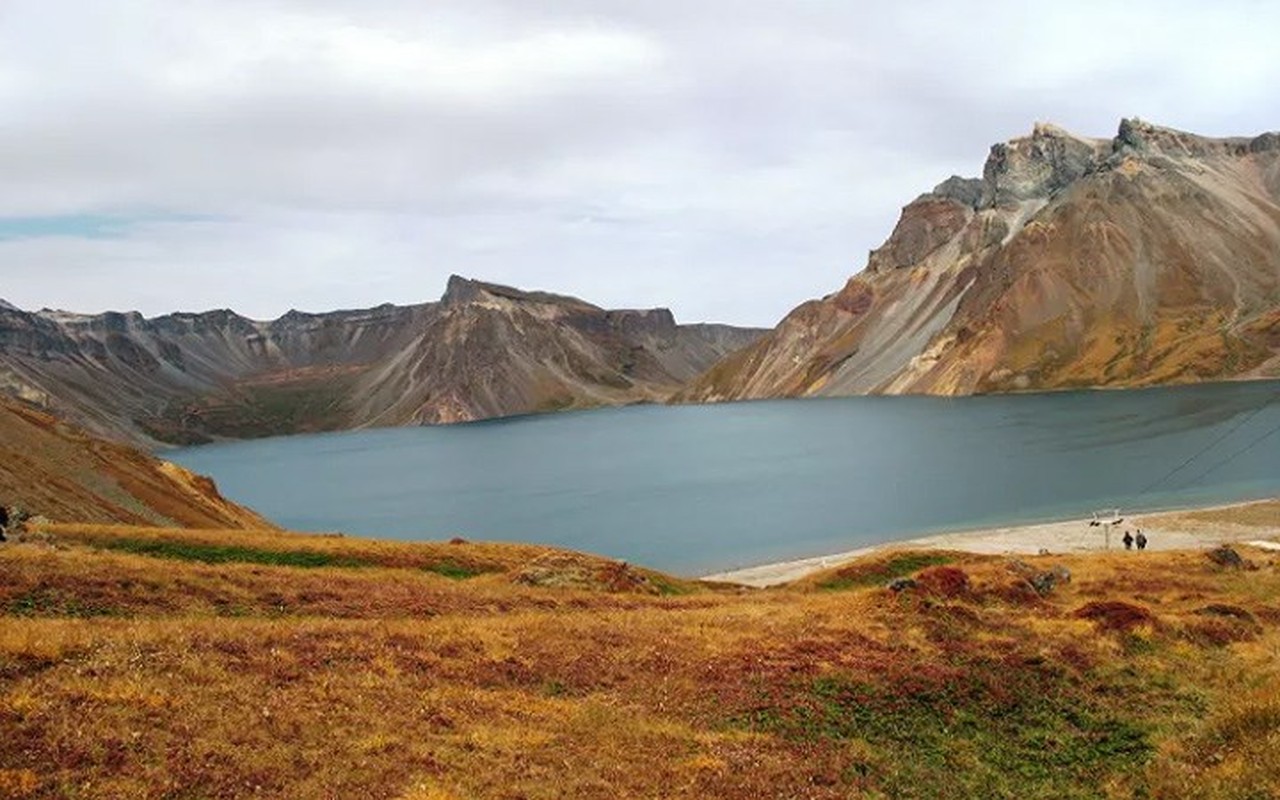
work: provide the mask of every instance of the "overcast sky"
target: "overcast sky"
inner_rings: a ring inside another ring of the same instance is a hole
[[[0,0],[0,296],[24,308],[138,309],[149,315],[228,306],[252,317],[437,299],[450,273],[567,293],[610,307],[670,306],[680,319],[771,325],[799,301],[836,290],[889,233],[902,205],[953,173],[978,175],[990,144],[1029,132],[1035,120],[1051,120],[1084,135],[1111,136],[1123,115],[1217,136],[1280,129],[1280,4],[1267,2],[865,3],[849,0],[251,0]]]

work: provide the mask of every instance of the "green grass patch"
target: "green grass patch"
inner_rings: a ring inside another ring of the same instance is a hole
[[[882,562],[869,564],[856,564],[837,573],[817,584],[818,588],[825,590],[841,590],[881,585],[897,578],[904,577],[931,566],[945,565],[955,560],[952,556],[933,553],[909,553],[891,557]]]
[[[683,582],[674,581],[655,573],[648,573],[646,577],[657,589],[659,594],[663,596],[680,596],[692,594],[698,591],[693,585]]]
[[[973,679],[961,672],[935,683],[905,676],[885,685],[834,675],[799,683],[767,699],[733,722],[752,731],[774,734],[807,748],[826,742],[860,742],[877,758],[847,765],[842,777],[894,797],[969,798],[973,797],[1064,798],[1102,797],[1099,787],[1110,778],[1140,775],[1154,751],[1145,726],[1088,700],[1062,683],[1022,671],[1004,675],[999,664],[982,664]]]
[[[115,608],[90,602],[85,602],[78,598],[52,589],[38,588],[14,598],[4,606],[4,615],[24,617],[62,617],[89,618],[107,616],[118,616],[121,612]]]
[[[270,550],[233,545],[218,545],[178,541],[113,537],[93,540],[94,545],[101,548],[160,558],[165,558],[209,564],[240,563],[307,568],[335,567],[356,568],[378,566],[373,562],[361,559],[307,550]]]
[[[446,560],[421,568],[425,571],[455,580],[462,580],[472,578],[490,571],[476,566],[463,564],[450,560]]]

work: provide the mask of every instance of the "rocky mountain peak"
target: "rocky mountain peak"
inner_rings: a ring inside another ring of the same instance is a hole
[[[1259,153],[1280,149],[1280,133],[1268,132],[1251,138],[1243,137],[1216,138],[1203,136],[1153,124],[1134,117],[1122,119],[1117,134],[1112,141],[1113,152],[1119,156],[1146,156],[1156,158],[1200,158],[1216,156],[1243,156],[1249,153]]]
[[[664,308],[641,310],[618,310],[606,312],[606,317],[615,328],[626,335],[670,336],[675,334],[678,327],[672,311]]]
[[[721,400],[789,396],[901,393],[958,394],[1106,386],[1125,387],[1280,375],[1280,133],[1228,138],[1199,136],[1126,118],[1112,139],[1078,137],[1056,126],[1038,123],[1029,135],[993,146],[980,181],[952,176],[906,206],[887,241],[869,255],[866,268],[839,292],[798,306],[769,335],[723,361],[679,394],[680,400]]]
[[[482,283],[452,273],[448,279],[445,291],[441,298],[441,303],[447,306],[460,305],[474,301],[482,291]]]
[[[1053,124],[1037,122],[1030,135],[993,145],[983,170],[984,192],[981,207],[997,207],[1015,204],[1026,200],[1046,198],[1093,170],[1109,149],[1107,141],[1077,136]]]

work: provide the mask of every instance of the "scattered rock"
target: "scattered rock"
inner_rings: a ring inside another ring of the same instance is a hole
[[[1209,559],[1216,564],[1222,567],[1232,569],[1243,569],[1245,566],[1245,561],[1235,550],[1227,546],[1223,545],[1210,551],[1206,554]]]
[[[1041,572],[1031,576],[1028,581],[1039,596],[1046,596],[1052,592],[1057,584],[1057,576],[1052,572]]]
[[[1011,560],[1007,566],[1009,570],[1025,580],[1035,591],[1037,595],[1044,597],[1051,593],[1060,584],[1070,583],[1071,577],[1070,570],[1061,565],[1056,565],[1046,571],[1041,571],[1020,560]]]
[[[886,588],[891,591],[898,593],[916,588],[920,585],[914,578],[902,577],[893,580],[886,584]]]

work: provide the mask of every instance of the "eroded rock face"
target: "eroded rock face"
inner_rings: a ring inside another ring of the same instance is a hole
[[[1078,137],[1052,125],[1037,123],[1031,136],[993,145],[983,170],[984,191],[981,201],[981,207],[998,207],[1033,199],[1046,199],[1096,169],[1101,157],[1110,150],[1105,141]]]
[[[722,362],[677,395],[677,400],[694,402],[790,396],[884,393],[959,394],[1100,386],[1121,387],[1280,375],[1280,134],[1267,133],[1251,138],[1210,138],[1125,119],[1113,139],[1082,138],[1051,125],[1037,125],[1030,135],[993,147],[980,179],[950,178],[906,206],[891,235],[841,291],[798,307],[768,335]]]
[[[563,408],[660,400],[729,352],[750,342],[764,331],[709,325],[678,325],[668,309],[610,311],[573,298],[494,285],[453,276],[440,302],[314,314],[294,310],[271,322],[253,321],[227,310],[146,319],[137,314],[80,315],[49,310],[33,313],[0,307],[0,390],[42,403],[109,437],[150,444],[156,441],[183,443],[362,426],[456,422]]]
[[[956,200],[930,194],[923,196],[904,208],[898,223],[888,241],[870,255],[867,267],[868,272],[880,272],[914,266],[955,237],[968,222],[973,212],[970,207]]]

